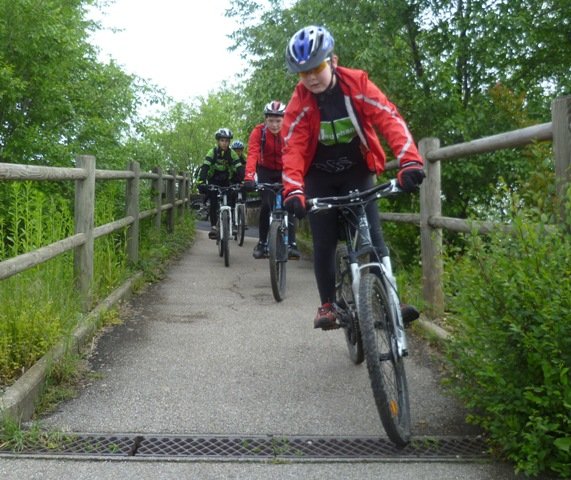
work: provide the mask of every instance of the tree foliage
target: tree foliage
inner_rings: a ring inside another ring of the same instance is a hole
[[[126,74],[114,63],[102,64],[97,61],[95,48],[88,43],[88,34],[98,26],[86,20],[86,6],[93,4],[94,0],[0,0],[0,162],[35,163],[49,165],[70,165],[77,154],[94,154],[98,156],[98,165],[116,162],[117,156],[121,157],[121,141],[129,126],[129,119],[134,114],[137,103],[134,78]]]
[[[165,170],[186,171],[194,172],[203,162],[208,150],[215,145],[214,133],[221,127],[231,128],[235,139],[242,139],[245,144],[249,133],[243,112],[246,111],[244,98],[237,92],[224,88],[204,98],[198,98],[193,105],[179,102],[173,105],[163,113],[138,124],[137,129],[138,136],[129,140],[127,147],[131,157],[137,159],[144,169],[159,165]]]
[[[550,101],[556,96],[571,92],[571,3],[561,0],[333,0],[325,3],[317,0],[300,0],[288,9],[279,1],[238,0],[233,2],[226,15],[241,18],[245,26],[232,35],[236,49],[241,49],[250,60],[253,72],[244,92],[257,109],[268,93],[288,100],[297,79],[285,72],[284,59],[285,46],[291,35],[303,25],[324,24],[334,35],[341,64],[367,70],[371,78],[397,105],[410,126],[415,138],[438,137],[443,146],[549,121]],[[443,170],[444,210],[447,215],[465,217],[485,209],[493,210],[491,201],[500,177],[511,189],[532,173],[536,167],[529,159],[529,153],[504,152],[499,154],[447,164]]]

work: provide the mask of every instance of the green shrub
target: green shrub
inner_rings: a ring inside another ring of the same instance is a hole
[[[453,388],[474,411],[469,420],[482,426],[489,434],[490,441],[502,455],[515,463],[516,469],[531,476],[548,471],[568,479],[571,475],[571,238],[564,232],[526,224],[522,218],[515,218],[515,231],[510,234],[497,233],[486,239],[473,236],[467,253],[446,267],[450,276],[447,288],[450,292],[451,324],[454,330],[448,353],[454,374]]]

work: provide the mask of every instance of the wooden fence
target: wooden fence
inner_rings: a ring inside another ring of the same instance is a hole
[[[79,156],[76,160],[76,168],[49,167],[0,163],[0,180],[75,181],[75,230],[73,235],[41,248],[0,262],[0,281],[44,262],[69,250],[74,249],[74,273],[82,299],[83,310],[88,311],[92,303],[92,289],[94,266],[94,239],[129,226],[127,233],[127,259],[133,263],[138,262],[139,250],[139,228],[140,220],[155,215],[155,228],[160,229],[162,221],[162,212],[167,211],[166,225],[169,232],[174,232],[176,214],[181,215],[189,198],[189,174],[176,175],[173,171],[163,175],[160,168],[153,169],[152,173],[141,172],[138,162],[131,162],[126,171],[104,170],[96,170],[96,161],[94,156]],[[94,226],[95,194],[95,180],[115,180],[116,178],[126,180],[126,216],[110,223],[98,226]],[[140,212],[140,180],[151,179],[154,208]]]
[[[509,225],[447,217],[442,216],[441,161],[459,159],[474,155],[504,149],[524,146],[537,141],[552,140],[555,164],[556,190],[562,208],[564,208],[564,196],[571,182],[571,96],[556,98],[552,103],[552,118],[551,122],[446,147],[440,147],[440,141],[436,138],[424,138],[419,143],[419,150],[425,162],[426,178],[420,189],[420,214],[381,213],[382,220],[410,223],[420,225],[421,237],[422,286],[426,314],[433,318],[441,317],[444,312],[443,266],[442,253],[442,229],[470,233],[475,229],[480,234],[488,233],[495,228],[509,228]],[[398,168],[397,161],[387,163],[387,170]]]

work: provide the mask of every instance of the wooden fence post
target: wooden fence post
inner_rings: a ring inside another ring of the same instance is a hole
[[[183,218],[185,205],[184,202],[184,183],[185,179],[184,175],[181,171],[178,175],[178,180],[176,184],[177,186],[177,200],[181,202],[177,210],[179,220]]]
[[[184,200],[183,208],[183,212],[190,209],[190,200],[189,179],[189,175],[186,171],[184,174],[183,191],[183,202]]]
[[[553,152],[554,150],[556,183],[556,191],[560,207],[560,213],[563,220],[566,218],[565,205],[565,196],[571,182],[571,96],[566,96],[555,99],[552,103]]]
[[[168,210],[167,217],[167,233],[174,233],[175,219],[175,213],[176,205],[175,207],[176,195],[176,173],[172,168],[169,172],[170,177],[167,183],[167,203],[171,204],[171,208]]]
[[[94,269],[94,219],[95,197],[95,156],[84,155],[76,157],[76,167],[85,169],[87,176],[84,180],[76,180],[75,185],[75,234],[81,233],[85,235],[85,243],[75,248],[74,255],[74,277],[81,295],[82,307],[83,311],[90,311],[92,300],[92,288]]]
[[[155,208],[157,212],[155,216],[155,228],[160,232],[162,221],[162,203],[163,185],[162,172],[160,167],[156,167],[152,169],[153,173],[157,174],[158,178],[154,179],[152,183],[152,190],[154,197],[154,202]]]
[[[138,162],[132,161],[129,164],[128,169],[134,172],[134,177],[127,180],[126,187],[126,215],[133,217],[134,221],[129,227],[127,233],[127,256],[128,260],[131,264],[135,264],[138,260],[140,227],[139,216],[140,166]]]
[[[439,148],[440,143],[438,138],[424,138],[419,143],[419,151],[425,162],[425,168],[426,178],[420,189],[420,215],[423,298],[425,302],[425,312],[432,318],[442,317],[444,313],[442,242],[442,229],[430,227],[429,220],[432,216],[441,216],[441,168],[440,161],[430,162],[427,157],[430,152]]]

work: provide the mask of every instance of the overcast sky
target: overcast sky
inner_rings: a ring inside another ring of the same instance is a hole
[[[112,57],[127,72],[150,80],[162,88],[177,101],[185,101],[197,96],[205,96],[220,85],[223,80],[230,80],[234,72],[244,67],[238,53],[230,53],[226,50],[232,42],[225,36],[236,29],[235,21],[225,18],[224,13],[231,3],[227,0],[208,0],[204,3],[187,0],[115,0],[113,4],[104,9],[103,14],[93,11],[90,17],[102,21],[104,29],[92,37],[92,43],[100,48],[103,62]],[[110,29],[123,30],[113,34]]]

